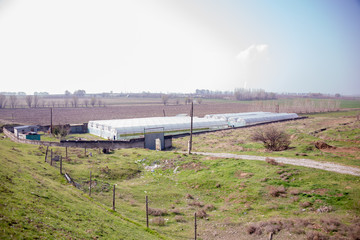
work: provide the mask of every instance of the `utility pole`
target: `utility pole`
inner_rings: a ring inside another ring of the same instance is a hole
[[[188,148],[188,154],[190,154],[192,149],[192,140],[193,124],[193,100],[191,103],[191,108],[190,115],[191,119],[190,132],[190,138]]]
[[[51,120],[50,124],[51,122],[50,127],[50,132],[52,135],[53,129],[53,108],[51,108]]]

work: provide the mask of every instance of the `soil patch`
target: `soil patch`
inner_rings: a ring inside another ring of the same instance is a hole
[[[322,141],[318,141],[314,143],[314,144],[316,148],[321,150],[326,149],[335,149],[336,147],[329,145],[326,143]]]

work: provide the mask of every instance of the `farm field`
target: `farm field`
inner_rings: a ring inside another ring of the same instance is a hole
[[[122,119],[129,118],[156,117],[160,117],[164,116],[164,110],[166,116],[174,116],[178,114],[190,114],[190,105],[171,105],[152,104],[148,105],[133,105],[115,106],[88,108],[53,108],[53,124],[82,123],[92,120]],[[36,108],[30,109],[27,108],[23,109],[0,109],[0,119],[1,123],[12,123],[27,124],[50,125],[50,108]],[[194,106],[194,114],[197,116],[202,117],[207,114],[216,113],[251,111],[250,105],[242,103],[218,103],[216,104],[199,104]]]
[[[79,188],[72,187],[59,172],[59,161],[52,167],[44,161],[46,147],[23,145],[1,138],[0,150],[1,170],[1,190],[0,199],[1,229],[1,239],[49,237],[50,231],[55,238],[69,239],[74,238],[88,239],[93,238],[116,239],[121,235],[125,239],[138,239],[140,235],[147,239],[194,239],[194,212],[198,217],[198,239],[267,239],[270,232],[275,234],[273,239],[357,239],[360,234],[360,177],[297,166],[277,164],[273,162],[252,161],[183,154],[188,138],[173,139],[174,148],[170,151],[158,152],[142,149],[117,150],[109,154],[103,154],[94,149],[88,149],[85,157],[83,149],[69,149],[68,158],[63,161],[63,171],[69,173],[77,183]],[[291,149],[278,152],[267,152],[261,144],[250,140],[251,133],[256,127],[230,130],[193,136],[193,151],[236,153],[265,156],[283,156],[297,158],[307,158],[338,163],[345,165],[359,167],[359,123],[356,119],[357,111],[313,114],[307,119],[275,124],[291,135]],[[150,231],[146,231],[145,208],[145,196],[149,196],[150,218]],[[322,140],[336,149],[316,149],[313,143]],[[116,213],[112,212],[112,187],[116,185]],[[53,148],[54,153],[65,156],[65,148]],[[88,198],[90,170],[92,174],[92,195]]]

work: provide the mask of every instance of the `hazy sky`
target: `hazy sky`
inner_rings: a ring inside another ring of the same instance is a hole
[[[43,91],[54,93],[83,89],[90,93],[101,92],[192,92],[196,89],[225,90],[233,90],[240,87],[257,88],[278,92],[312,92],[354,94],[360,94],[360,0],[161,0],[98,0],[0,0],[0,91],[23,91],[29,94]]]

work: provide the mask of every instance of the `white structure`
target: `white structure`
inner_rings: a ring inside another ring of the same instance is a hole
[[[125,119],[109,120],[89,121],[88,126],[89,133],[105,138],[113,140],[122,138],[123,135],[128,135],[143,134],[145,130],[153,129],[157,129],[157,131],[162,131],[162,127],[164,132],[179,131],[190,130],[191,118],[188,116],[176,116],[174,117],[159,117],[145,118]],[[226,128],[228,125],[227,121],[220,119],[205,118],[201,118],[193,117],[193,130],[200,129],[211,129]]]
[[[281,113],[259,112],[249,112],[247,113],[241,113],[221,114],[207,115],[204,117],[210,119],[208,118],[222,119],[227,121],[229,126],[232,127],[238,127],[245,126],[258,123],[270,122],[284,120],[296,119],[299,116],[295,113]]]
[[[257,116],[263,114],[268,114],[271,112],[246,112],[242,113],[234,113],[218,114],[214,114],[206,115],[203,117],[208,118],[222,119],[228,121],[230,117],[231,118],[235,118],[251,116]]]
[[[37,132],[39,128],[39,126],[33,125],[25,125],[27,126],[22,126],[14,127],[14,135],[17,137],[21,136],[19,135],[21,134],[25,134],[30,132],[33,133],[37,133]]]

